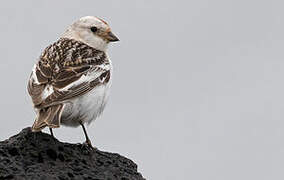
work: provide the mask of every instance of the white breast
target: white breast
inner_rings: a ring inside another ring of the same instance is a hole
[[[110,81],[109,83],[105,85],[101,85],[95,88],[89,92],[85,94],[80,97],[76,98],[65,104],[63,113],[62,114],[61,122],[63,125],[70,126],[78,126],[80,121],[83,123],[89,123],[99,117],[103,111],[107,102],[108,98],[110,85]]]
[[[64,108],[61,119],[61,124],[68,126],[80,126],[79,122],[86,123],[90,123],[98,117],[100,116],[104,109],[108,99],[109,93],[110,88],[112,80],[112,68],[110,68],[111,72],[111,74],[109,82],[105,84],[100,85],[96,87],[89,92],[79,97],[73,99],[68,102],[65,103]]]

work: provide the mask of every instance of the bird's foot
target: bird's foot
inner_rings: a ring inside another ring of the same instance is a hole
[[[90,140],[88,139],[82,144],[86,144],[86,146],[89,146],[90,148],[94,148],[93,147]]]
[[[96,149],[96,147],[93,147],[90,141],[86,140],[88,141],[86,141],[82,144],[80,145],[82,145],[81,148],[83,151],[84,152],[87,154]]]

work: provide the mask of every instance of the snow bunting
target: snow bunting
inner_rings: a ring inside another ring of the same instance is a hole
[[[110,42],[120,41],[112,32],[108,24],[103,20],[99,18],[91,16],[87,16],[80,19],[75,22],[66,30],[58,41],[52,44],[45,49],[39,58],[38,62],[34,66],[28,84],[28,91],[31,97],[37,115],[34,123],[32,127],[33,132],[39,131],[48,126],[52,135],[52,128],[57,128],[61,125],[76,127],[82,125],[86,139],[86,143],[91,146],[91,143],[84,126],[85,122],[88,124],[97,118],[103,111],[107,101],[112,78],[112,64],[106,53],[107,47]]]

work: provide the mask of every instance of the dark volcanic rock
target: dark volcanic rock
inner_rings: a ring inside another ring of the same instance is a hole
[[[75,179],[98,180],[110,180],[114,179],[125,180],[140,180],[144,179],[141,174],[137,172],[137,165],[132,161],[118,154],[103,152],[96,149],[90,149],[81,144],[72,144],[59,142],[58,140],[54,139],[49,135],[41,132],[36,133],[32,133],[30,128],[25,128],[18,134],[0,143],[0,179],[27,179],[44,180],[55,179],[62,180]]]

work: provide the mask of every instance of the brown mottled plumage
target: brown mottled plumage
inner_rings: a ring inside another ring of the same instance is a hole
[[[108,24],[104,21],[98,18],[91,16],[86,16],[74,22],[64,33],[58,41],[52,44],[45,49],[33,69],[28,85],[28,91],[32,99],[37,115],[36,119],[32,127],[32,131],[39,131],[45,127],[49,127],[53,136],[52,128],[57,128],[61,125],[71,126],[75,127],[81,125],[83,128],[86,138],[86,144],[91,145],[84,126],[85,123],[89,123],[96,119],[103,111],[107,101],[109,89],[111,84],[112,66],[106,52],[107,47],[110,42],[118,41],[118,38],[112,33]]]
[[[28,84],[28,91],[33,101],[35,108],[39,109],[39,115],[33,126],[34,131],[39,130],[47,126],[52,127],[59,127],[59,117],[55,115],[62,111],[62,102],[69,99],[79,96],[91,90],[100,83],[107,83],[110,78],[110,70],[103,72],[98,78],[88,82],[80,84],[71,88],[67,91],[59,91],[59,90],[80,79],[82,75],[86,75],[89,71],[91,69],[99,65],[108,65],[109,63],[105,53],[95,49],[81,42],[71,39],[62,38],[46,48],[40,57],[35,69],[36,76],[39,83],[35,83],[35,80],[31,78]],[[53,87],[54,92],[44,99],[42,97],[42,93],[47,86]]]

